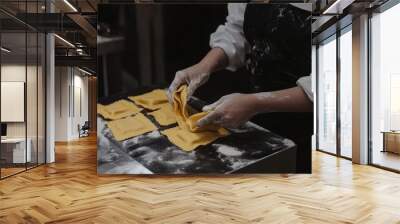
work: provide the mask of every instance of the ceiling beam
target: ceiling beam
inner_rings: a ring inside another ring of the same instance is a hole
[[[342,14],[345,9],[355,1],[356,0],[337,0],[333,2],[329,5],[323,10],[323,14]]]
[[[95,57],[87,56],[55,56],[55,65],[58,66],[75,66],[86,67],[94,71],[96,71],[97,63],[97,61]]]
[[[95,46],[96,42],[97,30],[90,24],[86,18],[82,16],[78,8],[69,1],[64,1],[59,0],[61,1],[55,1],[54,3],[55,7],[59,9],[63,12],[80,27],[81,27],[84,32],[87,36],[87,43],[91,46]]]
[[[79,14],[68,14],[67,16],[72,20],[78,25],[82,28],[82,29],[88,36],[87,40],[86,40],[90,46],[95,46],[96,44],[97,30],[90,24],[86,18]]]

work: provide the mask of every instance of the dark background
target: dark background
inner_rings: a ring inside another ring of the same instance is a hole
[[[108,5],[99,5],[99,35],[111,37],[120,36],[124,37],[121,49],[114,49],[105,55],[100,53],[98,58],[99,76],[99,91],[98,95],[100,99],[111,95],[123,95],[139,87],[148,86],[167,87],[174,77],[176,72],[200,61],[210,49],[209,44],[210,33],[214,33],[218,26],[225,23],[227,12],[227,4],[219,4],[177,5],[173,4],[163,5],[159,4],[143,5]],[[222,96],[234,92],[249,92],[250,79],[244,68],[236,72],[222,71],[213,74],[208,82],[197,91],[195,95],[209,102],[213,102]],[[141,70],[143,65],[140,61],[140,57],[148,57],[150,66],[145,75]],[[138,23],[138,17],[141,18],[139,22],[149,28],[148,35],[143,35],[143,30]],[[141,53],[139,44],[149,44],[151,48]],[[108,83],[109,89],[108,93],[103,92],[105,88],[101,88],[104,81]],[[106,81],[101,73],[106,70],[109,75]],[[102,45],[99,43],[98,50],[102,53]],[[152,52],[152,56],[146,55],[148,51]],[[140,39],[140,35],[146,36]],[[137,13],[142,14],[137,17]]]

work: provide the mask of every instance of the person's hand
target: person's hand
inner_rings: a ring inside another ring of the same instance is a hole
[[[197,124],[200,127],[210,124],[217,124],[227,128],[236,128],[240,126],[251,119],[255,115],[257,114],[257,98],[252,94],[243,94],[235,93],[224,96],[214,103],[203,107],[203,111],[210,111],[208,115],[199,120]]]
[[[210,73],[205,71],[205,70],[200,68],[200,66],[194,65],[183,70],[176,72],[175,77],[173,81],[170,85],[167,92],[168,98],[171,104],[173,101],[173,93],[182,85],[187,84],[188,86],[187,93],[187,97],[188,101],[191,96],[192,96],[195,91],[195,90],[208,81],[210,74]]]

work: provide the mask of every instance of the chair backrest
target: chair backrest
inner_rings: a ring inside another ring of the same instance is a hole
[[[89,121],[85,121],[84,125],[81,127],[84,128],[89,129],[90,128],[90,124]]]

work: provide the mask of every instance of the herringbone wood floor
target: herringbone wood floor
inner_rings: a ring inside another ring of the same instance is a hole
[[[366,166],[353,165],[348,161],[317,152],[313,153],[313,175],[294,175],[284,176],[278,175],[215,177],[149,177],[115,176],[99,177],[96,173],[96,139],[92,137],[80,141],[57,145],[57,163],[40,167],[10,178],[0,181],[0,223],[160,223],[313,223],[400,223],[400,175],[375,168]]]

